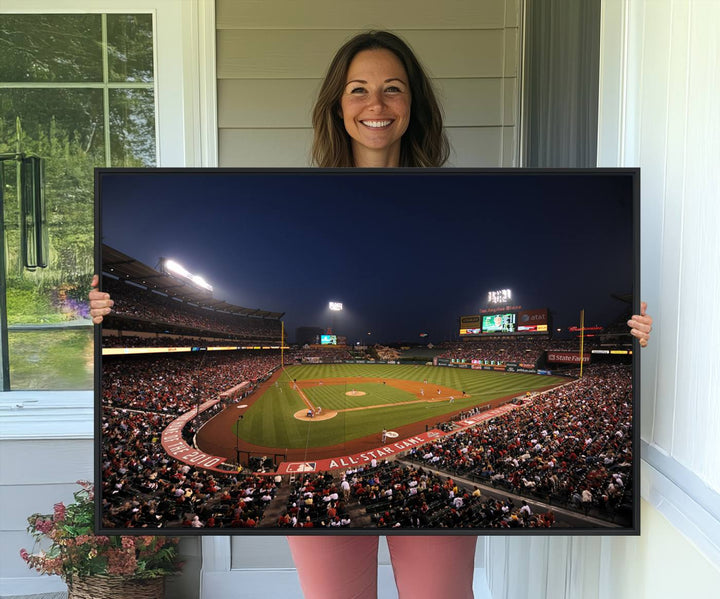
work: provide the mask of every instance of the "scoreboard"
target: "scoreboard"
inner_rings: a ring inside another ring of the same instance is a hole
[[[477,337],[491,335],[531,335],[538,334],[547,335],[549,331],[548,309],[536,309],[502,312],[493,314],[460,316],[460,322],[459,333],[461,337]]]
[[[482,334],[495,333],[514,333],[516,330],[516,314],[512,313],[501,313],[503,314],[485,315],[482,316]]]

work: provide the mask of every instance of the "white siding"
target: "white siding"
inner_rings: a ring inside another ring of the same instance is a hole
[[[348,0],[298,3],[291,0],[271,3],[217,0],[217,73],[219,166],[308,166],[312,132],[309,118],[321,80],[336,49],[356,33],[368,29],[392,29],[409,42],[436,83],[445,114],[445,122],[452,148],[449,166],[513,166],[517,164],[518,82],[520,67],[519,0],[500,0],[436,2],[404,0],[390,3],[374,0],[360,3]],[[369,21],[367,15],[382,15],[381,20]]]
[[[625,14],[629,35],[626,50],[626,77],[618,82],[610,70],[603,79],[609,89],[619,90],[620,103],[602,93],[603,118],[600,125],[600,157],[604,166],[614,162],[642,168],[642,203],[641,218],[642,292],[656,323],[652,341],[642,360],[642,438],[647,444],[698,477],[713,491],[720,494],[720,454],[717,450],[717,439],[720,434],[720,403],[716,400],[720,379],[720,338],[712,333],[720,322],[715,308],[720,291],[720,243],[714,229],[720,218],[720,173],[716,165],[720,149],[720,113],[716,102],[720,94],[720,4],[711,0],[658,0],[633,3]],[[608,11],[622,5],[618,2],[610,2]]]
[[[71,502],[73,492],[80,488],[75,484],[79,479],[93,480],[93,442],[91,436],[84,439],[26,440],[0,440],[0,470],[2,477],[0,484],[0,532],[2,539],[0,546],[0,579],[9,589],[28,588],[28,582],[37,576],[19,557],[20,548],[32,549],[33,539],[24,531],[27,524],[26,518],[33,513],[51,513],[56,502]],[[40,582],[43,589],[61,591],[66,587],[58,577]]]

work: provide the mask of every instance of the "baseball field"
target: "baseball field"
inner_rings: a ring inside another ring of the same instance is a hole
[[[441,422],[452,414],[485,404],[494,404],[533,391],[549,388],[567,382],[564,378],[526,374],[427,366],[401,365],[324,364],[289,366],[279,371],[252,396],[246,407],[239,406],[228,423],[241,443],[256,447],[304,450],[345,445],[355,440],[368,439],[378,440],[382,430],[408,432],[425,430],[425,424]]]

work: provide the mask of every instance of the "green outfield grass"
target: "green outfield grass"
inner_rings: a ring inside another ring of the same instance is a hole
[[[533,390],[568,381],[564,378],[528,374],[408,365],[373,365],[340,364],[336,365],[307,365],[286,367],[277,386],[271,386],[246,412],[243,419],[236,424],[235,431],[242,439],[254,444],[281,449],[314,448],[337,444],[374,434],[378,435],[378,443],[383,428],[390,430],[406,424],[432,418],[439,422],[444,415],[463,408],[468,409],[497,398]],[[330,420],[302,421],[294,418],[294,413],[307,407],[298,392],[292,389],[292,379],[299,381],[323,379],[324,385],[306,387],[303,391],[313,404],[322,406],[323,411],[413,401],[417,399],[415,395],[392,386],[374,382],[345,384],[331,384],[331,378],[358,377],[400,379],[422,382],[428,380],[425,399],[431,399],[434,393],[433,384],[466,392],[470,397],[464,398],[457,396],[452,404],[447,401],[436,403],[425,402],[354,411],[341,412]],[[366,396],[350,397],[344,394],[352,389],[366,392]]]
[[[306,388],[302,390],[314,406],[320,406],[324,409],[337,410],[418,400],[414,394],[389,385],[384,385],[376,383],[330,384],[326,383],[321,386]],[[367,393],[363,396],[349,396],[345,393],[353,390]]]

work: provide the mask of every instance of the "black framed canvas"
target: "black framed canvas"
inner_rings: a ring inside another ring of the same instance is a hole
[[[97,530],[109,534],[582,534],[639,534],[639,411],[637,346],[625,322],[639,310],[639,169],[532,170],[523,169],[96,169],[96,269],[116,305],[96,331],[96,430]]]

